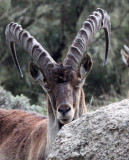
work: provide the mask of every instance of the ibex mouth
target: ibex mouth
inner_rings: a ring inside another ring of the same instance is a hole
[[[73,119],[59,119],[60,123],[65,124],[67,124],[73,121]]]

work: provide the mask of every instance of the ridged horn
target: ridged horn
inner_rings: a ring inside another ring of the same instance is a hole
[[[21,25],[17,25],[19,24],[12,22],[8,25],[7,25],[5,33],[8,46],[9,46],[10,52],[12,56],[17,68],[19,72],[21,77],[23,77],[20,66],[18,61],[16,52],[15,47],[15,43],[16,43],[27,51],[30,55],[37,63],[39,66],[44,72],[44,74],[47,74],[50,69],[53,68],[56,63],[45,49],[37,42],[35,38],[30,35],[29,32],[23,29],[22,29]]]
[[[106,11],[103,10],[99,8],[91,15],[90,15],[88,19],[84,22],[82,27],[79,31],[72,44],[69,49],[65,59],[64,60],[64,64],[66,65],[70,65],[72,66],[74,70],[78,70],[78,67],[81,63],[83,59],[84,55],[84,53],[88,45],[93,38],[96,33],[101,29],[104,29],[105,33],[106,41],[106,49],[105,54],[104,65],[105,65],[108,55],[109,50],[110,40],[111,27],[110,18]]]
[[[125,45],[124,44],[124,49],[129,56],[129,48]]]

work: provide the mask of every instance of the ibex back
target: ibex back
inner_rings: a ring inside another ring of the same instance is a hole
[[[29,69],[30,73],[34,80],[40,84],[46,92],[48,98],[48,104],[47,108],[48,112],[48,119],[41,116],[34,114],[16,110],[12,111],[0,110],[0,160],[45,160],[49,150],[58,132],[64,124],[66,124],[78,118],[83,114],[86,113],[85,96],[82,88],[86,78],[92,67],[92,61],[89,55],[84,56],[84,53],[89,43],[98,31],[103,28],[105,32],[106,38],[106,50],[104,63],[105,65],[108,54],[110,38],[110,19],[108,15],[105,11],[101,9],[97,9],[83,24],[82,28],[79,31],[68,51],[64,60],[62,64],[57,64],[52,58],[46,50],[25,30],[23,30],[21,26],[13,22],[8,25],[6,29],[6,39],[12,56],[19,72],[21,77],[23,76],[17,59],[14,44],[16,43],[27,51],[37,63],[39,65],[37,66],[31,62],[29,65]]]

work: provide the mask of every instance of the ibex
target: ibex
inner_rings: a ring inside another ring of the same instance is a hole
[[[90,55],[84,56],[84,53],[89,43],[100,29],[104,29],[105,33],[106,41],[106,48],[104,64],[105,64],[108,56],[110,38],[110,34],[111,28],[110,19],[109,15],[105,11],[101,9],[97,9],[83,24],[82,28],[79,31],[68,51],[64,60],[63,63],[57,64],[52,58],[49,54],[29,33],[16,23],[11,23],[7,26],[5,34],[6,34],[6,39],[12,56],[19,72],[22,78],[22,74],[17,58],[14,44],[16,43],[27,51],[33,59],[37,62],[38,66],[32,63],[29,64],[29,71],[34,80],[40,84],[46,92],[48,104],[47,108],[48,112],[48,118],[43,117],[32,113],[27,113],[23,111],[13,110],[8,111],[6,110],[0,110],[0,160],[42,160],[46,159],[49,150],[58,132],[64,124],[66,124],[78,118],[83,114],[86,113],[85,96],[82,88],[86,78],[92,67],[92,61]]]
[[[123,49],[121,49],[121,56],[122,56],[122,60],[123,60],[123,62],[129,67],[129,48],[126,45],[124,45],[124,50]],[[125,51],[124,50],[125,50]]]

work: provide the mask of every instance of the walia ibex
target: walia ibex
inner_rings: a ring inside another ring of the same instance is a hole
[[[14,45],[16,43],[20,46],[24,48],[33,58],[37,62],[38,66],[32,63],[29,64],[29,70],[31,75],[43,88],[46,91],[48,99],[48,104],[47,108],[48,112],[48,118],[43,117],[32,113],[27,113],[23,111],[13,110],[9,111],[5,110],[0,110],[0,160],[44,160],[47,155],[50,148],[58,132],[64,124],[68,123],[76,119],[86,112],[85,100],[85,96],[82,88],[86,78],[92,67],[92,61],[89,55],[85,56],[84,57],[84,53],[89,43],[100,29],[104,29],[106,38],[106,50],[104,64],[106,63],[107,58],[109,49],[110,35],[110,19],[109,15],[105,11],[101,9],[97,9],[83,24],[82,28],[79,31],[68,51],[68,52],[62,64],[57,64],[52,58],[49,54],[30,34],[19,25],[13,22],[8,25],[6,29],[6,39],[12,56],[19,72],[22,77],[22,73],[18,62]]]

